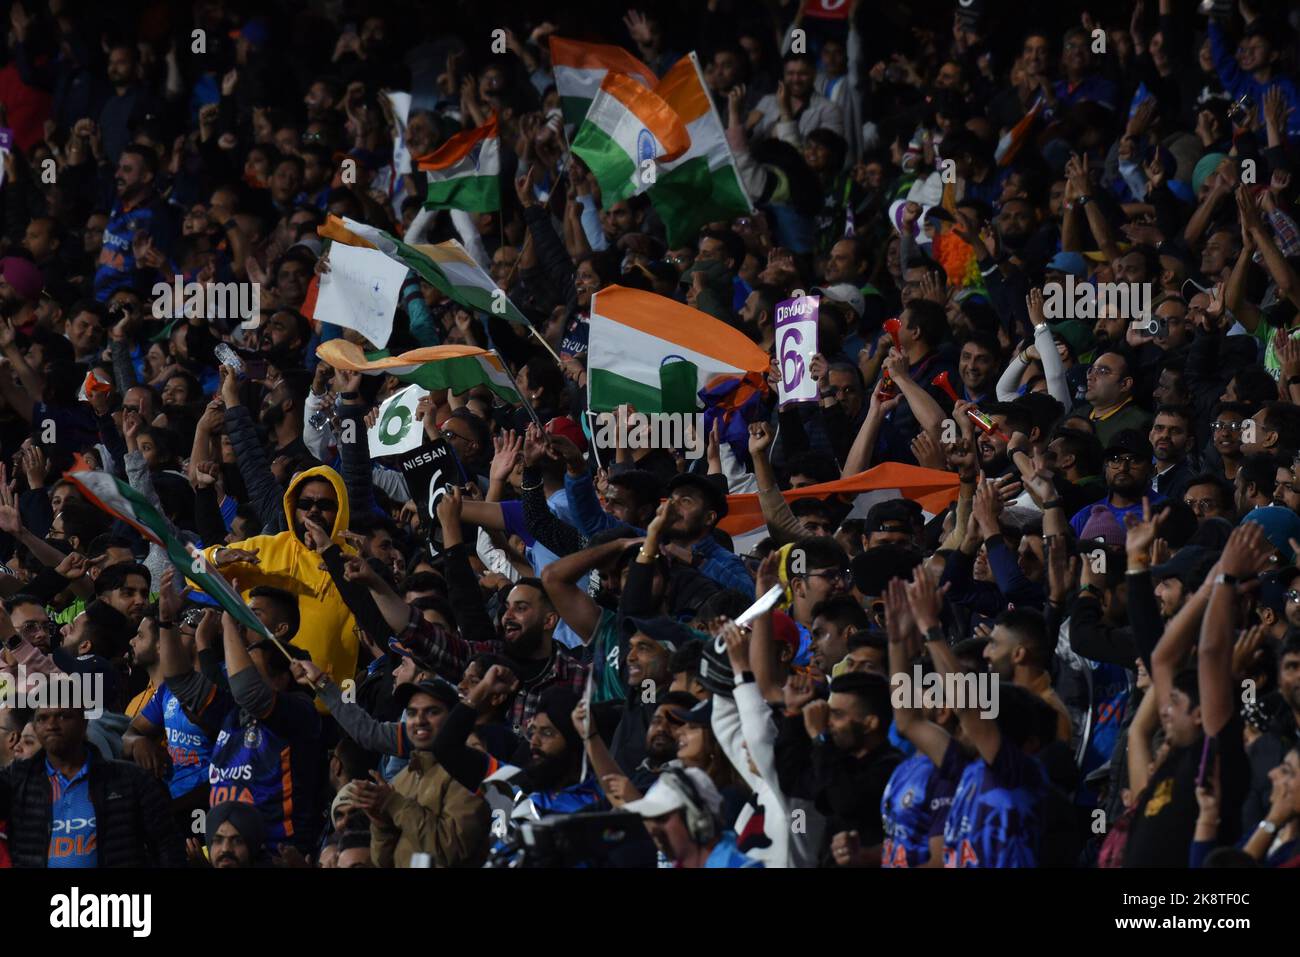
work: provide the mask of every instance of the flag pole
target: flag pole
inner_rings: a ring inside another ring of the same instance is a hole
[[[545,428],[523,389],[508,366],[496,350],[490,350],[491,354],[495,356],[509,375],[520,398],[522,404],[533,422],[543,432]]]

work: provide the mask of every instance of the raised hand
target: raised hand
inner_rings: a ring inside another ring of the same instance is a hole
[[[494,453],[489,472],[489,481],[505,483],[509,480],[522,452],[524,441],[523,437],[512,431],[504,431],[493,437]]]

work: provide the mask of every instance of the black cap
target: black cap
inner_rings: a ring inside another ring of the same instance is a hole
[[[668,711],[667,716],[676,723],[703,726],[709,726],[711,722],[712,704],[712,697],[699,702],[691,708],[673,707]]]
[[[1202,546],[1190,545],[1177,550],[1166,562],[1150,567],[1150,574],[1153,582],[1171,578],[1179,580],[1189,590],[1198,588],[1204,580],[1209,570],[1218,558],[1218,554]]]
[[[692,641],[704,640],[705,636],[691,630],[665,615],[653,618],[625,618],[623,624],[624,633],[629,638],[638,632],[644,634],[656,642],[674,651]]]
[[[394,690],[393,697],[394,702],[399,708],[404,710],[413,696],[418,693],[428,694],[450,708],[459,702],[459,693],[457,688],[442,678],[433,679],[416,683],[409,682],[401,684]]]
[[[892,499],[873,503],[865,516],[865,529],[867,533],[883,531],[901,531],[909,534],[913,534],[922,514],[919,504],[906,499]],[[901,528],[893,527],[902,524]]]
[[[672,479],[667,488],[667,493],[670,497],[675,490],[688,487],[698,491],[703,495],[707,508],[714,510],[717,514],[717,519],[721,520],[728,512],[727,497],[717,483],[705,476],[692,473],[683,473]]]
[[[921,553],[914,547],[895,544],[886,544],[867,549],[852,560],[851,567],[854,581],[859,591],[866,596],[879,596],[884,594],[888,582],[895,578],[911,580],[912,570],[923,561]]]
[[[1132,454],[1149,462],[1153,456],[1153,449],[1146,433],[1134,429],[1125,429],[1115,434],[1105,448],[1103,458],[1108,459],[1119,454]]]

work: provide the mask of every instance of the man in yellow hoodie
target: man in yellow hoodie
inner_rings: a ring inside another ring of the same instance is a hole
[[[354,618],[317,554],[307,542],[305,522],[310,521],[330,530],[330,538],[342,547],[346,555],[356,552],[342,540],[342,533],[348,529],[350,517],[348,498],[343,478],[332,468],[320,465],[297,474],[282,497],[288,529],[276,534],[255,536],[232,545],[211,547],[203,554],[228,579],[237,580],[242,593],[265,584],[288,591],[298,598],[301,624],[292,643],[309,651],[314,662],[339,683],[355,677],[358,643]]]

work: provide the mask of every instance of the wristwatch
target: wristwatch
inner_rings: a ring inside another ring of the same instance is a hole
[[[1214,578],[1214,584],[1224,584],[1235,585],[1242,581],[1238,577],[1230,574],[1220,573]]]
[[[738,687],[746,683],[754,683],[756,680],[752,671],[743,671],[735,675],[734,680],[734,685]]]
[[[1261,820],[1257,827],[1257,830],[1262,830],[1271,835],[1275,835],[1279,829],[1278,825],[1265,819],[1266,820]]]

